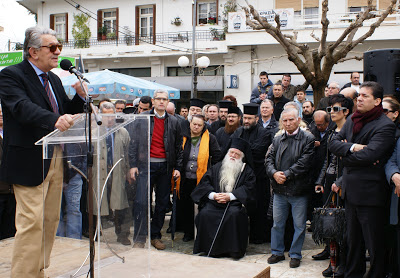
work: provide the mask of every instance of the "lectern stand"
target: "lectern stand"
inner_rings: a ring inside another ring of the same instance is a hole
[[[149,249],[150,251],[149,226],[150,207],[149,200],[150,189],[149,166],[150,140],[150,115],[116,114],[102,114],[102,125],[98,126],[92,118],[92,143],[94,152],[92,172],[89,176],[86,167],[88,139],[88,121],[84,113],[75,118],[73,127],[64,132],[54,131],[36,143],[43,146],[43,168],[58,160],[63,162],[63,193],[60,222],[57,235],[90,241],[81,235],[82,220],[81,213],[86,214],[88,210],[88,199],[81,198],[82,194],[88,196],[84,186],[89,179],[93,183],[93,216],[96,230],[95,261],[95,269],[96,277],[101,277],[101,268],[106,258],[112,256],[124,262],[124,257],[120,254],[128,251],[137,252],[141,259],[141,267],[132,269],[132,277],[149,277],[150,263]],[[76,274],[71,277],[77,277],[87,272],[89,261],[87,255],[76,267]],[[138,168],[138,175],[131,179],[129,170],[134,167]],[[148,260],[143,260],[143,256],[148,256]]]

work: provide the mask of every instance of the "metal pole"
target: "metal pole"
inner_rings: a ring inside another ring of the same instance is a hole
[[[197,14],[197,0],[194,0],[193,14],[193,18],[192,43],[192,73],[191,92],[191,98],[197,98],[197,75],[195,71],[196,71],[196,62],[195,57],[196,53],[195,52],[196,34]]]

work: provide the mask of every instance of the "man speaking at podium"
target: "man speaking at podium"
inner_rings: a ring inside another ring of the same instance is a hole
[[[71,101],[67,96],[59,78],[49,70],[57,67],[58,60],[62,47],[56,38],[56,33],[50,29],[37,26],[26,29],[25,35],[24,49],[24,59],[21,63],[6,68],[0,72],[0,95],[4,118],[4,149],[3,158],[0,170],[0,180],[13,184],[17,204],[16,211],[16,231],[12,261],[11,277],[44,277],[44,269],[49,266],[51,249],[53,245],[58,225],[63,181],[63,166],[61,157],[63,151],[58,147],[54,148],[52,159],[42,162],[42,146],[35,146],[35,142],[56,129],[64,131],[71,127],[73,123],[72,115],[83,111],[83,98],[85,94],[78,83],[73,85],[78,94]]]

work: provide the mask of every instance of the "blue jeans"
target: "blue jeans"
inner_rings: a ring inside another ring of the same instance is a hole
[[[307,204],[308,196],[286,196],[279,194],[274,194],[273,207],[273,217],[274,223],[271,232],[271,253],[279,256],[284,254],[284,238],[286,221],[288,217],[290,206],[293,218],[294,230],[295,230],[289,254],[290,258],[302,259],[301,252],[305,237],[307,209]]]
[[[83,238],[82,237],[82,215],[80,209],[80,203],[82,191],[82,186],[83,182],[81,176],[77,174],[71,178],[68,184],[64,187],[63,192],[63,196],[65,204],[65,214],[63,207],[61,207],[60,220],[56,236],[60,236],[79,239]]]

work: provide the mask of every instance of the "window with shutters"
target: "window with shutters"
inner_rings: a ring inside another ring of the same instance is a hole
[[[198,25],[209,24],[217,24],[218,22],[218,5],[217,1],[206,1],[202,0],[204,1],[198,1],[197,12],[197,23]]]
[[[67,13],[64,13],[60,14],[54,14],[50,15],[50,28],[54,30],[56,33],[56,37],[61,41],[67,41],[68,39],[68,15]]]
[[[139,24],[140,22],[139,30],[140,28],[140,36],[143,37],[147,37],[153,34],[153,15],[154,17],[153,10],[153,6],[141,6],[140,9]]]
[[[103,26],[107,28],[107,34],[114,33],[116,33],[117,19],[117,13],[116,9],[109,9],[107,10],[103,10],[103,17],[102,22],[103,20]]]
[[[107,38],[112,38],[110,39],[118,38],[119,22],[119,9],[117,8],[112,8],[108,9],[102,9],[97,11],[98,38],[99,40]]]
[[[65,14],[63,15],[55,15],[54,20],[55,18],[55,25],[56,37],[58,38],[65,39],[66,35],[66,18]]]

